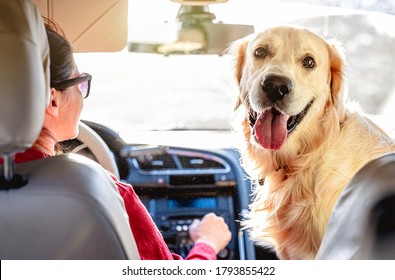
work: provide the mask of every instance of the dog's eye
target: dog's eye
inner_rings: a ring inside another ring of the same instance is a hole
[[[313,68],[315,66],[315,62],[313,58],[309,56],[308,56],[304,58],[302,62],[303,66],[306,68]]]
[[[264,58],[267,54],[268,53],[266,49],[262,47],[260,47],[256,49],[254,53],[255,57],[260,58]]]

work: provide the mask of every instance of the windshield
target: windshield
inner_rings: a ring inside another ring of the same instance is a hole
[[[91,97],[86,100],[82,118],[101,123],[119,131],[154,130],[231,130],[230,121],[237,89],[232,76],[232,62],[227,55],[182,55],[176,54],[166,55],[129,52],[127,47],[116,53],[79,53],[74,55],[80,71],[93,74]],[[359,102],[364,111],[369,114],[394,117],[392,108],[395,104],[395,20],[395,0],[382,0],[340,1],[334,0],[306,1],[232,0],[226,3],[210,5],[210,11],[216,16],[216,20],[228,23],[252,24],[256,32],[270,25],[287,23],[305,26],[327,38],[335,38],[343,43],[348,63],[347,80],[350,98]],[[146,24],[175,21],[179,4],[169,1],[145,0],[129,0],[129,31],[132,35],[134,30]],[[157,38],[164,34],[156,34]]]

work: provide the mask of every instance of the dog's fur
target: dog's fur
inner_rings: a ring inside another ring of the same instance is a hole
[[[381,129],[365,117],[357,110],[351,109],[349,102],[345,102],[344,70],[345,62],[342,52],[337,43],[326,40],[311,31],[296,27],[280,26],[271,28],[237,41],[232,44],[228,52],[235,57],[234,72],[239,89],[236,109],[243,111],[241,125],[245,146],[241,147],[242,163],[251,178],[255,183],[254,200],[250,207],[250,216],[245,222],[257,244],[274,248],[280,259],[313,259],[319,247],[335,202],[346,185],[359,169],[369,161],[382,155],[395,150],[393,142]],[[262,147],[249,121],[251,112],[257,117],[272,106],[287,117],[298,114],[308,107],[301,121],[294,130],[287,134],[283,144],[273,149]],[[284,76],[292,82],[292,91],[281,100],[271,101],[262,90],[262,82],[269,73]],[[304,67],[303,62],[307,55],[315,60],[314,67]],[[255,54],[258,47],[264,48],[262,53]]]

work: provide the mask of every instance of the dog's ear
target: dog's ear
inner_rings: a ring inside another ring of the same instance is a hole
[[[230,44],[229,48],[225,51],[232,56],[233,60],[233,74],[239,88],[240,88],[240,85],[243,71],[246,59],[246,51],[249,40],[247,37],[237,40]],[[236,110],[242,103],[241,96],[239,93],[234,110]]]
[[[341,45],[338,41],[334,40],[329,41],[330,69],[330,84],[332,101],[338,109],[339,117],[340,120],[343,120],[345,112],[344,109],[345,87],[345,75],[344,70],[346,63],[343,49]]]

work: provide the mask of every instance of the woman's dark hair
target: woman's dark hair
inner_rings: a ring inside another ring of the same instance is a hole
[[[54,84],[69,79],[75,66],[72,47],[69,41],[64,37],[64,33],[62,29],[54,22],[47,18],[43,17],[46,29],[48,40],[50,52],[50,84],[51,88]]]
[[[57,83],[69,79],[74,69],[75,65],[72,47],[69,41],[65,37],[63,30],[56,23],[45,17],[42,18],[44,22],[48,39],[50,56],[50,86],[52,87]],[[63,153],[63,148],[60,143],[56,143],[55,148],[55,154],[59,155]],[[47,128],[43,127],[41,133],[46,134],[50,137],[54,138],[53,134]],[[36,146],[45,146],[45,144],[41,142],[40,137],[36,142]]]

